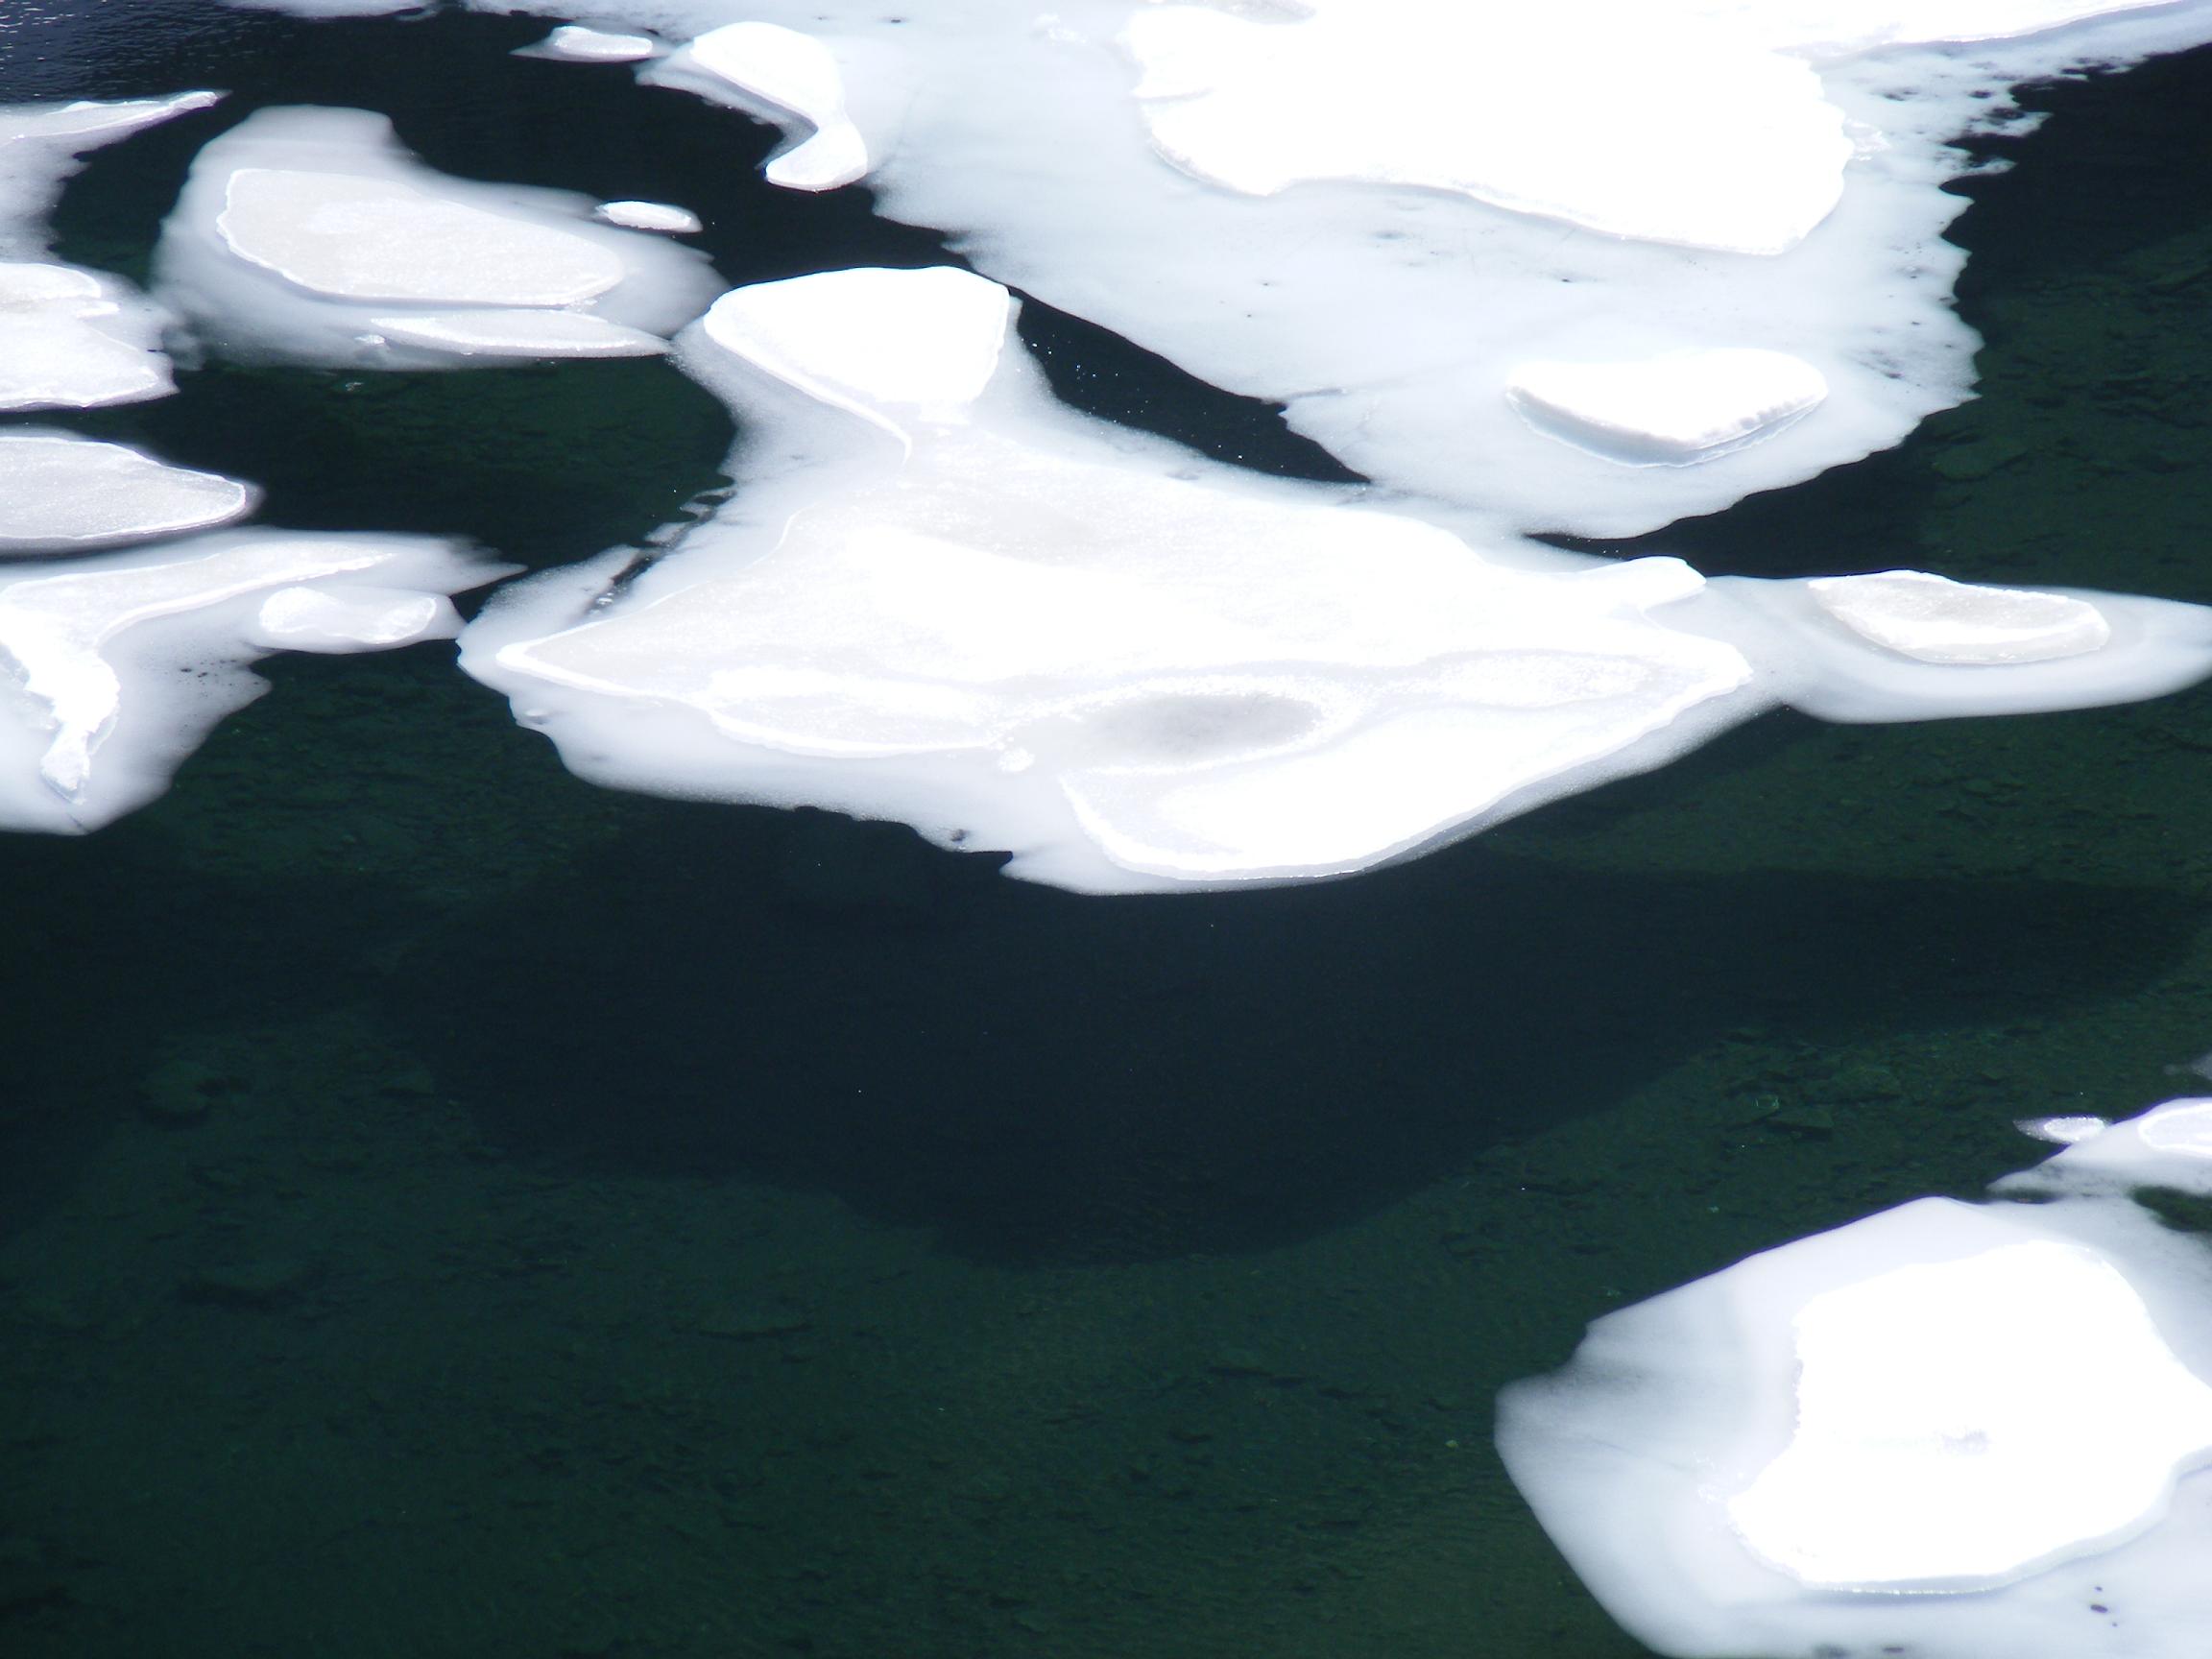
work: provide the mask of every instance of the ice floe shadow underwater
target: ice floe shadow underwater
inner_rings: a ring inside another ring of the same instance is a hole
[[[0,1645],[17,1652],[1226,1654],[2194,1655],[2212,1497],[2212,1275],[2203,1239],[2209,796],[2202,346],[2203,7],[1602,7],[1585,15],[1405,1],[912,9],[685,0],[571,14],[167,0],[0,18],[0,910],[16,944],[0,1018]]]

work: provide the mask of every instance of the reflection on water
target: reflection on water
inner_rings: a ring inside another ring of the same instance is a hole
[[[2209,1038],[2207,697],[2058,718],[1864,731],[1773,717],[1695,757],[1398,870],[1301,890],[1103,902],[1019,885],[882,825],[623,798],[575,783],[435,646],[390,659],[277,661],[275,692],[224,728],[161,805],[88,841],[0,841],[8,951],[0,1091],[0,1647],[12,1654],[1270,1654],[1586,1658],[1634,1652],[1567,1579],[1487,1450],[1493,1389],[1563,1358],[1586,1317],[1767,1245],[1924,1191],[1967,1191],[2031,1157],[2013,1118],[2138,1108]],[[2206,193],[2173,133],[2212,108],[2201,57],[2050,94],[2062,110],[1963,224],[1987,394],[1898,452],[1652,541],[1721,569],[1928,562],[1959,577],[2087,583],[2203,601],[2204,437],[2197,408]],[[123,39],[113,6],[12,11],[0,34],[6,97],[235,87],[232,104],[104,153],[64,204],[63,254],[132,273],[193,146],[256,103],[329,100],[383,108],[436,167],[693,205],[727,277],[935,256],[853,197],[779,197],[749,180],[768,134],[616,74],[505,58],[535,25],[469,16],[313,27],[191,4]],[[173,398],[79,421],[267,485],[269,522],[464,533],[536,566],[644,535],[719,481],[719,408],[661,364],[628,362],[373,379],[210,367]],[[1241,454],[1265,440],[1264,412],[1203,402],[1160,367],[1072,325],[1054,334],[1055,378]]]

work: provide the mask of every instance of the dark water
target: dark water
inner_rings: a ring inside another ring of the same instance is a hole
[[[159,805],[87,841],[0,840],[0,1653],[13,1656],[741,1655],[1615,1659],[1637,1652],[1572,1585],[1487,1451],[1492,1391],[1563,1358],[1586,1318],[1765,1246],[1926,1191],[1967,1191],[2035,1156],[2009,1120],[2053,1110],[2128,1112],[2182,1086],[2165,1069],[2212,1046],[2212,704],[2205,693],[2070,717],[1849,730],[1773,716],[1692,757],[1404,868],[1317,888],[1105,902],[1022,886],[885,825],[654,802],[587,788],[433,647],[390,658],[273,661],[274,693],[226,725]],[[1652,540],[1711,568],[1772,572],[1924,563],[1961,576],[2107,586],[2208,601],[2212,61],[2200,55],[2037,95],[2056,112],[2008,174],[1973,182],[1963,306],[1989,338],[1983,397],[1890,454]],[[0,97],[122,96],[213,84],[233,99],[100,154],[60,215],[65,254],[133,272],[193,149],[264,102],[375,107],[440,168],[693,205],[730,280],[941,257],[928,234],[752,180],[769,133],[615,72],[506,58],[539,24],[477,17],[310,25],[188,2],[12,3],[0,12]],[[264,483],[269,522],[457,532],[539,566],[644,535],[717,476],[731,434],[719,409],[663,365],[631,362],[373,379],[209,367],[170,400],[72,421]],[[1062,389],[1117,414],[1286,471],[1318,469],[1263,410],[1214,397],[1072,321],[1031,317]]]

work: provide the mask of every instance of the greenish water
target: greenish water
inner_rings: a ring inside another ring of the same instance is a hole
[[[158,805],[88,840],[0,839],[0,1650],[16,1659],[318,1654],[1383,1659],[1618,1659],[1638,1652],[1572,1584],[1488,1451],[1492,1392],[1564,1358],[1587,1318],[1769,1245],[1927,1191],[1966,1192],[2036,1156],[2010,1119],[2057,1110],[2122,1114],[2196,1083],[2167,1070],[2212,1046],[2212,692],[2067,717],[1847,730],[1774,715],[1684,760],[1403,868],[1316,888],[1106,902],[1022,886],[881,825],[621,797],[577,783],[438,647],[380,659],[277,659],[273,694],[226,724]],[[2207,602],[2211,61],[2200,55],[2047,95],[2057,112],[2009,174],[1975,182],[1963,306],[1989,337],[1983,396],[1891,454],[1651,541],[1712,568],[1775,573],[1923,563],[1959,576],[2104,586]],[[616,73],[506,59],[538,25],[481,17],[331,25],[114,1],[11,9],[0,23],[0,98],[121,95],[217,84],[233,101],[102,153],[63,207],[64,252],[132,271],[193,148],[258,102],[338,101],[391,110],[408,142],[444,169],[688,204],[730,279],[935,257],[927,236],[751,182],[765,133]],[[646,534],[716,478],[730,434],[718,408],[661,364],[618,363],[375,379],[209,368],[173,399],[75,422],[268,485],[267,521],[466,533],[536,566]],[[1308,467],[1256,411],[1204,399],[1161,366],[1045,318],[1062,386],[1221,449]]]

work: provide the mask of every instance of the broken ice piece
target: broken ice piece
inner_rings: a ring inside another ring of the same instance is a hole
[[[793,117],[813,131],[767,163],[763,176],[774,184],[805,191],[826,191],[861,179],[871,165],[863,138],[848,115],[842,71],[829,49],[811,36],[766,22],[741,21],[708,31],[648,77],[729,104],[789,128]]]
[[[1863,638],[1915,661],[1946,664],[2004,664],[2050,661],[2087,654],[2103,647],[2111,637],[2111,626],[2093,604],[2074,596],[1960,583],[1922,571],[1894,570],[1881,573],[1812,580],[1806,585],[1820,609]]]
[[[210,528],[243,517],[254,506],[258,493],[250,486],[225,476],[168,466],[136,449],[64,433],[35,429],[0,432],[0,552],[15,554],[76,551]]]
[[[650,36],[602,31],[571,23],[555,28],[541,43],[517,50],[517,56],[540,57],[578,62],[631,62],[652,58],[661,49]]]
[[[594,212],[595,219],[626,228],[674,234],[693,234],[703,229],[702,220],[689,210],[669,204],[634,200],[621,200],[602,204]]]
[[[1728,348],[1670,352],[1635,362],[1527,362],[1514,370],[1506,387],[1506,399],[1535,429],[1610,460],[1632,466],[1683,466],[1707,461],[1774,436],[1815,407],[1827,395],[1826,379],[1811,364],[1787,353],[1758,349]]]
[[[0,827],[65,832],[92,830],[158,796],[176,767],[221,719],[268,688],[246,665],[276,648],[352,652],[453,636],[460,624],[446,596],[502,573],[455,542],[421,537],[244,529],[0,573],[0,658],[13,672],[0,681]]]

